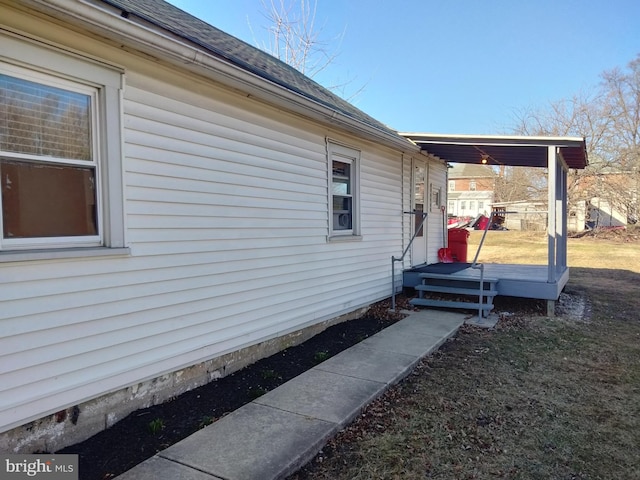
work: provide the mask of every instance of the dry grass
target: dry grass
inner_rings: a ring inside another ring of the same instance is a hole
[[[571,279],[561,302],[565,312],[553,319],[532,315],[526,308],[502,316],[495,332],[464,327],[440,352],[422,362],[413,374],[371,405],[356,422],[344,431],[306,468],[293,477],[301,479],[640,479],[640,306],[640,244],[586,238],[569,240]],[[485,262],[509,252],[509,262],[518,257],[546,259],[546,239],[540,235],[527,235],[516,232],[488,232]]]
[[[632,241],[626,242],[615,236],[613,239],[597,237],[568,238],[568,262],[570,267],[605,268],[623,268],[640,273],[640,245],[636,239],[638,229],[630,233]],[[488,263],[543,264],[547,265],[547,237],[545,232],[488,231],[478,261]],[[468,241],[468,260],[472,261],[483,233],[479,231],[472,231]]]

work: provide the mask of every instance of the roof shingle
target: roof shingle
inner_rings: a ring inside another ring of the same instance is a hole
[[[194,44],[208,53],[220,57],[245,70],[287,89],[376,129],[386,134],[392,134],[400,137],[397,132],[360,110],[292,67],[269,54],[197,18],[162,0],[101,0],[105,3],[122,10],[124,18],[134,15]]]

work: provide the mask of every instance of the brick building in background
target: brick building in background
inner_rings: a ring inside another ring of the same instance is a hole
[[[495,182],[497,175],[491,167],[485,165],[465,164],[458,164],[452,163],[449,168],[448,175],[448,212],[450,216],[459,217],[469,217],[474,218],[480,214],[488,216],[491,211],[491,205],[494,201]]]

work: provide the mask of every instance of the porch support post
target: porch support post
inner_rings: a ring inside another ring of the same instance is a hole
[[[556,269],[559,275],[567,268],[567,212],[568,208],[567,189],[567,169],[565,168],[564,161],[558,161],[558,167],[557,214],[560,219],[557,226],[557,233],[558,237],[557,248],[557,267]]]
[[[547,222],[548,246],[548,283],[555,283],[556,273],[556,240],[557,230],[556,226],[557,220],[556,194],[557,186],[557,176],[558,169],[556,155],[556,146],[548,146],[548,218]]]

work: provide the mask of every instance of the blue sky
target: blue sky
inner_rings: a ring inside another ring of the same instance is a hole
[[[371,116],[400,131],[473,134],[509,133],[518,114],[594,88],[602,72],[618,67],[623,68],[640,53],[640,1],[636,0],[370,0],[317,0],[316,26],[328,50],[338,55],[334,62],[314,80],[326,86],[349,82],[344,91],[347,98],[362,88],[350,101]],[[173,4],[215,26],[253,45],[265,44],[268,26],[261,0],[168,0]]]

